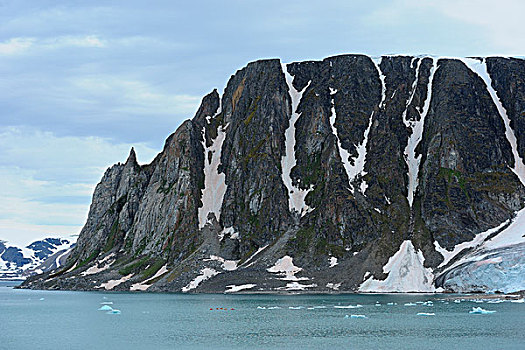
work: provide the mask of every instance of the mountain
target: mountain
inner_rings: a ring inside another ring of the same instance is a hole
[[[64,264],[71,249],[75,244],[69,240],[58,238],[44,238],[46,239],[36,241],[25,247],[21,248],[14,246],[7,246],[5,242],[0,241],[0,279],[15,279],[17,280],[24,279],[30,276],[57,269]]]
[[[254,61],[232,75],[221,96],[216,89],[204,97],[194,118],[183,123],[166,141],[164,148],[150,164],[138,165],[133,148],[126,162],[109,167],[94,192],[88,219],[64,267],[26,280],[26,288],[89,290],[95,289],[200,292],[315,291],[408,292],[459,291],[508,292],[525,288],[524,272],[525,178],[525,60],[510,58],[440,58],[434,57],[342,55],[319,60],[283,64],[277,59]]]

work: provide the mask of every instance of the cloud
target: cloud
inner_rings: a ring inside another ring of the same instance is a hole
[[[94,35],[89,35],[85,36],[63,36],[47,38],[23,37],[18,37],[12,38],[0,43],[0,55],[9,56],[9,55],[32,54],[41,54],[41,50],[53,50],[67,48],[102,48],[106,46],[106,41],[101,39]]]
[[[0,55],[15,55],[23,52],[30,48],[34,44],[35,40],[34,38],[12,38],[8,40],[0,43]]]
[[[0,238],[12,242],[27,244],[36,237],[55,235],[61,236],[78,233],[86,219],[93,191],[107,167],[118,161],[125,162],[132,144],[116,143],[111,140],[98,137],[59,137],[50,132],[44,132],[34,128],[5,127],[0,129],[0,199]],[[133,145],[136,149],[138,158],[141,163],[150,162],[158,151],[145,144],[138,143]]]

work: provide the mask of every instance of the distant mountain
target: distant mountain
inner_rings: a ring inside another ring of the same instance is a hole
[[[35,274],[39,274],[59,268],[64,264],[74,244],[69,240],[58,238],[47,238],[45,239],[36,241],[25,247],[6,246],[6,242],[0,241],[0,279],[24,279]]]
[[[343,55],[320,60],[283,64],[277,59],[255,61],[232,75],[221,97],[216,89],[204,97],[194,118],[183,123],[166,141],[164,148],[150,164],[138,165],[133,148],[126,162],[110,167],[96,187],[86,223],[63,269],[29,278],[23,286],[30,288],[92,290],[97,289],[196,292],[282,291],[355,292],[512,291],[525,288],[525,165],[525,60],[501,57],[473,58]]]

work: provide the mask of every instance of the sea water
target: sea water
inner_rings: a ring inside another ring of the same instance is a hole
[[[525,304],[505,302],[499,303],[478,303],[467,301],[457,303],[440,300],[450,295],[230,295],[126,293],[15,290],[12,283],[0,282],[0,349],[258,349],[525,349]],[[485,315],[469,314],[474,306],[497,312]],[[119,313],[97,310],[106,304]]]

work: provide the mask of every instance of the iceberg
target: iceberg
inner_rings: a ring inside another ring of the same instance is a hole
[[[491,314],[497,312],[492,310],[487,310],[483,309],[480,307],[473,307],[472,311],[469,311],[469,314]]]
[[[368,318],[364,315],[345,315],[345,318],[350,318],[354,319],[361,318]]]
[[[116,309],[112,309],[111,311],[106,312],[106,314],[121,314],[121,311]]]
[[[97,310],[102,311],[110,311],[114,309],[110,306],[108,305],[104,305],[102,306]]]
[[[419,316],[435,316],[435,313],[431,313],[430,313],[421,312],[416,314]]]
[[[338,305],[334,306],[334,308],[349,309],[360,308],[363,306],[358,304],[354,306],[352,305],[345,305],[347,306]]]

